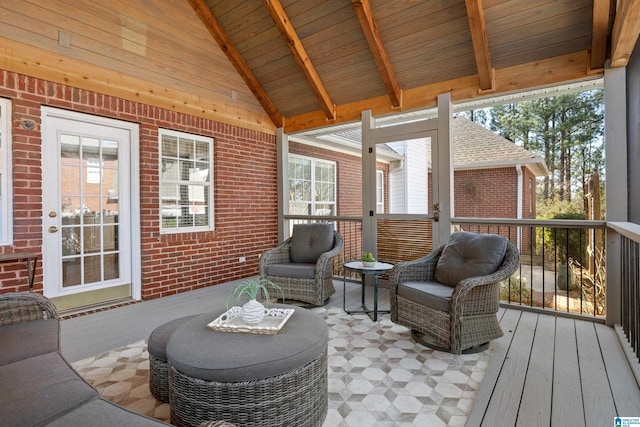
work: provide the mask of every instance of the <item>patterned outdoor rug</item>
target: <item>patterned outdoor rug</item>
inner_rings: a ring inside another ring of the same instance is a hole
[[[474,401],[477,390],[482,380],[492,349],[476,354],[455,356],[447,353],[431,350],[413,342],[408,329],[392,323],[386,314],[377,322],[372,322],[367,315],[350,315],[335,306],[311,309],[325,318],[329,327],[328,373],[329,377],[329,408],[324,427],[343,426],[463,426]],[[137,412],[169,422],[169,406],[158,401],[150,395],[148,384],[148,357],[145,340],[79,361],[73,364],[80,374],[97,389],[103,397]]]

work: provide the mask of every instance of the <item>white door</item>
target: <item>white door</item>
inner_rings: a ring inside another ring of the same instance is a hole
[[[136,124],[45,107],[42,112],[43,194],[43,270],[45,295],[52,298],[75,297],[75,302],[68,307],[94,304],[124,297],[139,298],[139,231],[133,224],[138,215],[137,205],[131,202],[137,199],[137,166],[138,128]],[[84,293],[93,297],[78,299],[77,295]]]
[[[415,259],[427,254],[438,244],[439,226],[439,195],[438,174],[432,159],[437,159],[438,141],[437,120],[433,119],[398,125],[378,128],[373,127],[363,132],[363,147],[368,148],[369,158],[362,157],[367,163],[363,164],[363,182],[376,183],[375,191],[371,188],[365,189],[363,200],[369,211],[368,220],[370,227],[364,227],[368,234],[363,236],[364,249],[375,248],[379,259],[395,263]],[[381,165],[385,165],[381,171]]]

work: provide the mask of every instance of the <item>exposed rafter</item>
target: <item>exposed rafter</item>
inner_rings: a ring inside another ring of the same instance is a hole
[[[545,86],[550,86],[575,80],[585,79],[595,76],[588,69],[588,54],[587,50],[570,54],[496,70],[496,81],[495,94],[516,92],[522,90]],[[478,91],[476,76],[469,76],[420,87],[403,90],[403,109],[408,110],[422,108],[429,108],[435,106],[438,95],[447,92],[451,92],[453,101],[471,100],[482,96]],[[381,116],[394,112],[386,95],[336,106],[336,119],[329,124],[345,123],[360,120],[361,111],[371,109],[374,116]],[[327,121],[321,111],[315,111],[286,118],[285,132],[291,134],[299,131],[322,127],[327,125]]]
[[[612,34],[611,53],[611,67],[621,67],[626,66],[632,53],[640,32],[640,0],[619,0]]]
[[[401,108],[402,104],[402,92],[398,85],[394,72],[373,16],[369,0],[352,0],[353,5],[361,26],[382,78],[391,102],[392,107],[397,108]]]
[[[335,117],[335,105],[332,101],[295,30],[289,20],[279,0],[263,0],[266,8],[270,14],[277,27],[288,46],[300,68],[307,80],[312,90],[315,94],[326,117],[331,120]]]
[[[466,5],[469,25],[470,27],[475,57],[480,85],[480,90],[484,92],[495,90],[495,75],[492,67],[487,36],[483,9],[482,4],[482,0],[466,0]]]
[[[276,127],[283,127],[284,124],[282,116],[260,83],[219,24],[204,0],[189,0],[189,2],[209,32],[213,37],[247,85]]]
[[[591,69],[598,69],[603,68],[606,57],[607,41],[608,34],[609,16],[611,0],[593,0],[592,36],[591,53],[590,65]]]

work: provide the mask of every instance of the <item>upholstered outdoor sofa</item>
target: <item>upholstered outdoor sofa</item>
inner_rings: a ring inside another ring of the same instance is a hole
[[[118,426],[137,427],[166,426],[167,424],[130,411],[101,398],[96,390],[75,371],[60,353],[60,324],[55,306],[46,298],[37,293],[24,293],[0,294],[0,424],[4,427],[47,426],[72,427],[76,426],[107,427]],[[232,424],[207,422],[202,424],[228,426]]]

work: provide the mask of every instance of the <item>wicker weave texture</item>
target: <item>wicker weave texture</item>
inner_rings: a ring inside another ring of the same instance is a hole
[[[335,289],[333,283],[333,260],[342,250],[344,246],[344,239],[338,232],[334,232],[334,245],[331,250],[322,254],[318,259],[315,266],[314,279],[295,278],[266,275],[267,266],[271,264],[290,263],[290,255],[291,237],[277,247],[266,251],[262,254],[259,264],[259,275],[277,284],[282,289],[285,299],[295,300],[305,302],[317,306],[321,306],[325,304],[331,295],[335,294]]]
[[[149,386],[151,394],[157,399],[165,403],[169,403],[169,368],[168,361],[164,359],[161,359],[149,353]]]
[[[507,240],[507,248],[502,264],[494,273],[485,276],[468,278],[459,282],[452,294],[449,312],[438,311],[397,295],[398,284],[410,281],[430,281],[434,279],[437,262],[444,249],[444,245],[425,257],[412,261],[396,264],[390,275],[390,292],[391,320],[423,334],[422,341],[431,346],[444,348],[453,353],[460,354],[463,350],[486,343],[503,335],[496,316],[499,306],[499,291],[501,282],[511,276],[519,264],[519,253],[513,244]]]
[[[206,419],[223,419],[240,426],[252,427],[256,426],[311,427],[321,426],[326,416],[328,405],[328,387],[327,354],[325,350],[321,355],[306,365],[284,374],[266,379],[233,383],[210,382],[188,376],[170,367],[169,372],[171,411],[171,423],[178,426],[196,426]]]
[[[0,294],[0,325],[8,325],[21,322],[45,319],[58,319],[58,314],[56,309],[52,302],[40,294],[28,292],[14,293]]]

